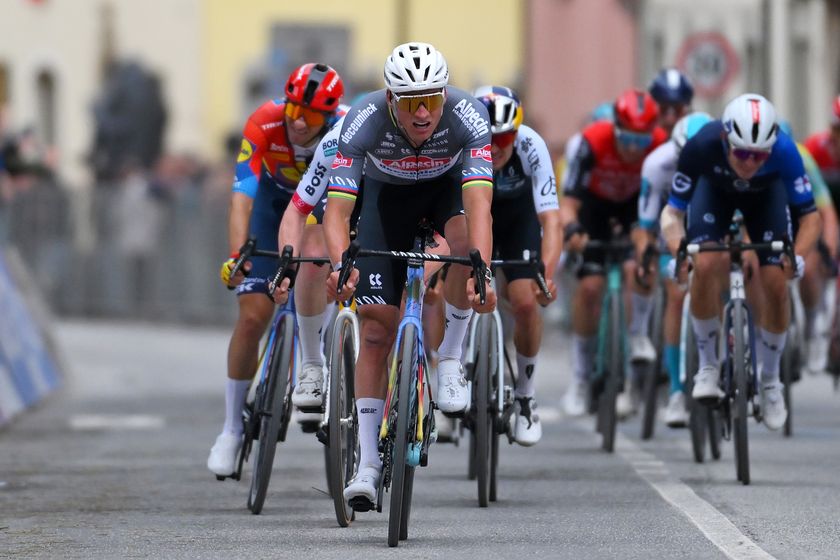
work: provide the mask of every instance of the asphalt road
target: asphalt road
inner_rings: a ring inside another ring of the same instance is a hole
[[[640,558],[840,558],[840,444],[840,395],[834,393],[829,376],[808,377],[796,387],[796,434],[790,440],[751,422],[752,485],[745,487],[736,482],[731,442],[726,441],[722,461],[697,465],[692,461],[687,432],[658,427],[654,440],[640,442],[638,418],[622,424],[616,454],[602,453],[590,419],[572,421],[561,416],[559,400],[570,374],[568,340],[561,332],[548,333],[537,372],[538,395],[544,424],[544,439],[534,448],[502,446],[498,502],[483,510],[477,507],[475,484],[466,479],[466,446],[436,445],[431,448],[429,467],[417,471],[409,540],[395,550],[386,547],[387,513],[362,513],[349,528],[338,528],[326,490],[322,447],[313,436],[291,428],[288,440],[280,445],[265,510],[257,517],[246,510],[247,480],[218,482],[205,468],[206,455],[223,421],[223,387],[228,331],[140,324],[62,322],[56,332],[69,372],[65,389],[0,433],[0,558],[395,558]]]

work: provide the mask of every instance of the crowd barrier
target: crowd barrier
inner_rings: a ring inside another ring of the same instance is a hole
[[[51,341],[44,313],[39,311],[42,307],[37,295],[32,288],[33,284],[15,250],[0,247],[0,427],[9,422],[14,416],[35,405],[60,386],[62,377],[56,350]]]

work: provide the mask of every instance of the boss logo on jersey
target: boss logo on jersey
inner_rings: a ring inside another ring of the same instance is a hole
[[[484,147],[470,150],[470,157],[473,159],[482,159],[488,162],[488,163],[492,163],[492,158],[490,146],[488,143]]]
[[[341,136],[341,140],[346,143],[349,142],[358,131],[366,120],[377,111],[377,107],[371,102],[365,108],[361,109],[352,121],[346,128],[344,132]]]
[[[237,161],[239,163],[246,161],[252,157],[253,153],[254,146],[246,139],[243,139]]]
[[[353,162],[353,158],[347,158],[342,155],[340,151],[337,151],[334,159],[332,165],[332,169],[338,169],[336,168],[346,167],[348,168],[352,166]]]
[[[463,99],[455,105],[454,110],[457,116],[466,127],[471,130],[474,136],[481,136],[489,133],[489,126],[487,121],[481,115],[471,103]]]
[[[690,178],[681,172],[677,172],[674,176],[672,182],[672,190],[677,193],[684,193],[689,191],[692,185],[692,182]]]

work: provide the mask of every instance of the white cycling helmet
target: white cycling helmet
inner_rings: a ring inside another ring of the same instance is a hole
[[[757,94],[743,94],[730,101],[725,108],[722,120],[730,144],[736,148],[767,151],[771,150],[777,138],[777,132],[778,128],[775,107],[764,97]]]
[[[697,111],[684,116],[675,124],[671,138],[675,143],[678,150],[682,149],[687,141],[692,137],[706,124],[714,119],[708,113]]]
[[[448,67],[443,55],[430,44],[417,42],[411,42],[397,46],[386,60],[384,70],[384,81],[387,88],[396,94],[443,88],[448,84]]]

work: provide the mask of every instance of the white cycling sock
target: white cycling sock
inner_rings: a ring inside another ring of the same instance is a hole
[[[517,352],[516,356],[517,366],[517,377],[515,391],[515,397],[533,397],[535,393],[534,380],[535,369],[537,358],[536,356],[528,357]]]
[[[242,417],[242,413],[251,380],[242,380],[227,378],[225,397],[225,420],[223,430],[226,433],[239,436],[243,433]]]
[[[366,467],[381,469],[381,461],[379,457],[378,446],[380,425],[382,420],[382,412],[384,405],[384,399],[368,398],[357,398],[356,407],[358,416],[360,455],[359,470]]]
[[[780,358],[783,351],[786,339],[786,331],[779,333],[772,333],[760,327],[759,332],[759,343],[757,346],[757,361],[761,364],[760,377],[762,384],[775,383],[779,382],[779,372]]]
[[[696,341],[699,358],[699,367],[702,368],[708,365],[718,367],[717,348],[717,338],[720,328],[720,319],[716,317],[708,319],[698,319],[692,314],[691,319]],[[694,371],[689,373],[694,376]]]
[[[632,312],[632,316],[629,328],[629,333],[631,336],[642,335],[647,335],[649,322],[653,306],[653,295],[642,295],[635,292],[631,292]]]
[[[591,347],[596,337],[585,337],[574,333],[572,337],[573,343],[573,366],[575,379],[579,381],[587,381],[593,367],[592,359],[593,355]]]
[[[313,362],[323,364],[323,359],[320,351],[322,328],[326,311],[319,314],[311,316],[304,316],[297,314],[298,329],[301,352],[301,363],[309,363]]]
[[[450,359],[460,359],[462,355],[462,351],[463,343],[473,311],[471,308],[464,310],[458,308],[447,302],[445,304],[445,330],[443,339],[438,349],[439,360]]]

